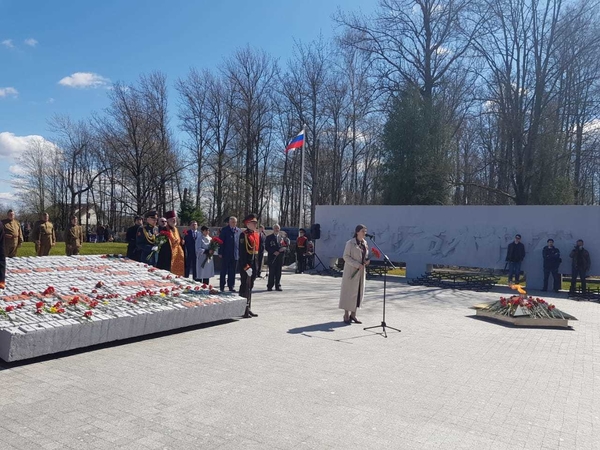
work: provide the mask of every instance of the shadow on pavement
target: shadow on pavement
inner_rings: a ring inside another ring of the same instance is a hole
[[[335,322],[329,322],[311,325],[295,328],[288,330],[288,334],[302,334],[302,333],[319,331],[328,332],[333,332],[337,328],[344,328],[350,326],[342,321],[337,321]]]

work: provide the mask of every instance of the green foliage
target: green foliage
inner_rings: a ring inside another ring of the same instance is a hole
[[[203,214],[201,210],[196,208],[193,201],[188,197],[186,195],[180,205],[180,209],[178,213],[180,225],[188,225],[192,220],[196,220],[200,226],[203,224],[205,219]]]
[[[383,199],[385,204],[446,204],[448,199],[448,181],[451,168],[447,155],[447,150],[450,134],[442,118],[442,107],[433,107],[434,103],[425,101],[417,89],[408,89],[403,92],[393,106],[384,129]]]
[[[532,194],[532,204],[547,205],[569,205],[574,203],[574,190],[572,181],[566,177],[554,177],[548,176],[543,178],[543,180],[539,187]]]

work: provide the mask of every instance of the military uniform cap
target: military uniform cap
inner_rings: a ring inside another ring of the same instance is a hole
[[[257,215],[253,213],[250,213],[244,218],[243,223],[254,222],[258,222]]]
[[[147,212],[146,212],[144,216],[145,218],[154,217],[158,216],[158,214],[156,210],[151,210]]]

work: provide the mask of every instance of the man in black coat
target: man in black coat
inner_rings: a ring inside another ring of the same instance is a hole
[[[219,255],[221,259],[220,280],[220,290],[224,291],[226,283],[230,292],[235,292],[235,275],[240,251],[239,246],[241,231],[237,226],[237,218],[232,216],[228,218],[228,226],[223,227],[219,236],[223,243],[219,249]]]
[[[185,276],[187,279],[191,273],[194,280],[197,280],[196,271],[196,240],[200,234],[198,231],[198,225],[197,221],[191,221],[189,229],[184,235],[185,251],[186,258],[185,271]]]
[[[514,242],[508,245],[506,260],[508,263],[508,284],[512,285],[513,276],[517,285],[519,283],[521,268],[521,264],[525,256],[525,249],[524,245],[521,241],[521,234],[516,234]]]
[[[572,260],[572,274],[570,292],[574,294],[577,278],[579,275],[581,282],[581,291],[584,295],[586,292],[586,277],[591,267],[591,262],[590,255],[587,249],[584,248],[584,241],[580,239],[577,242],[575,248],[571,251],[570,256]]]
[[[268,256],[269,273],[267,286],[267,290],[271,292],[274,286],[277,291],[282,291],[281,284],[281,278],[282,268],[284,261],[285,254],[289,248],[286,239],[280,232],[280,226],[276,223],[273,227],[273,233],[266,238],[265,245]]]
[[[143,218],[140,216],[136,216],[134,220],[134,225],[128,228],[126,233],[127,249],[127,257],[131,259],[136,261],[140,261],[140,254],[137,250],[136,239],[137,232],[139,228],[143,223]]]
[[[553,280],[553,289],[556,293],[559,291],[561,282],[558,271],[561,262],[562,262],[559,249],[554,246],[554,239],[547,239],[547,245],[543,249],[543,266],[544,274],[543,291],[547,291],[548,285],[549,275],[552,274]]]

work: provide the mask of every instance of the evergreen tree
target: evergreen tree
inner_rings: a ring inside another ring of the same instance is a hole
[[[426,205],[447,203],[449,196],[449,179],[450,167],[447,150],[449,135],[442,119],[443,108],[425,100],[417,89],[405,89],[394,102],[384,129],[383,200],[384,204],[405,204]]]

